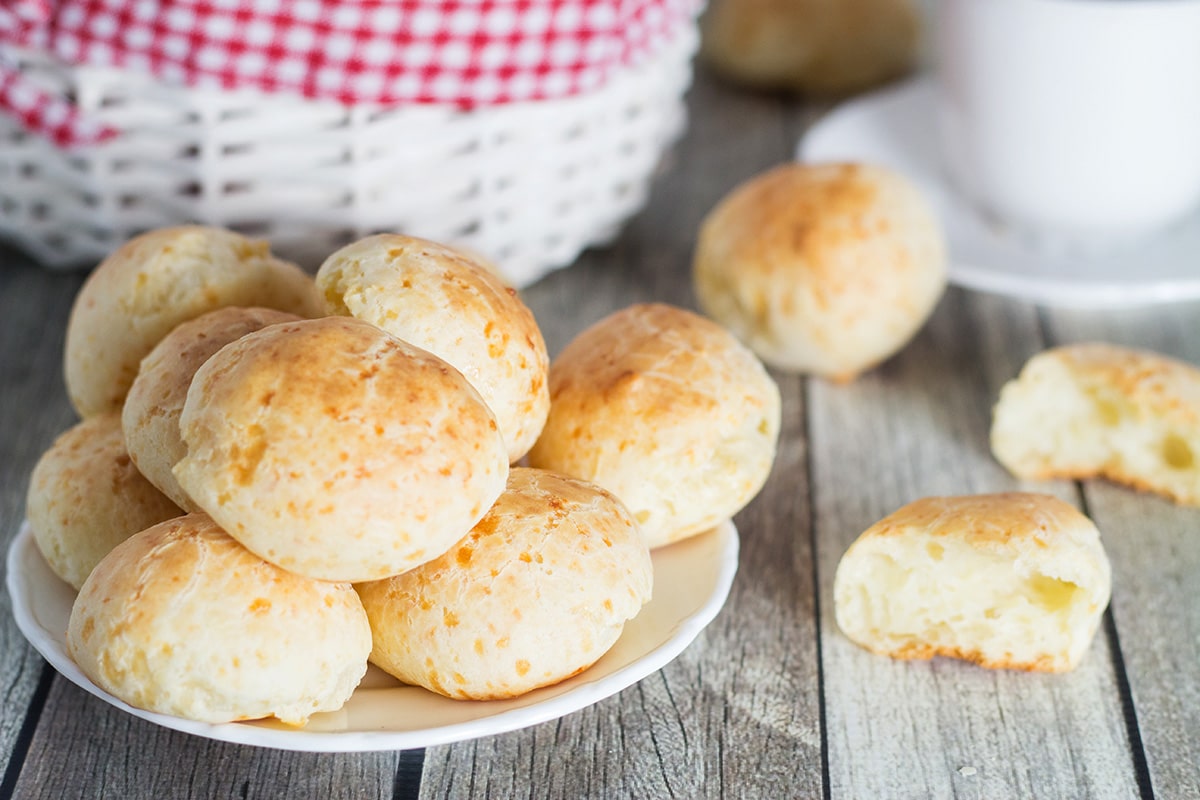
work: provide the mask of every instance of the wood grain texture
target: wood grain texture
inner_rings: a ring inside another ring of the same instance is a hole
[[[16,797],[49,800],[122,798],[132,800],[184,797],[207,798],[329,798],[333,800],[365,800],[391,798],[398,755],[394,753],[344,754],[311,754],[243,746],[201,738],[163,728],[117,710],[62,679],[55,680],[16,790]]]
[[[801,379],[781,378],[785,421],[776,468],[764,491],[736,520],[743,535],[739,571],[726,609],[689,649],[665,669],[597,706],[527,731],[428,750],[422,797],[680,797],[805,797],[821,795],[819,711]],[[701,218],[734,184],[790,156],[803,118],[776,98],[739,95],[701,77],[690,98],[693,117],[689,133],[667,161],[651,202],[612,246],[587,254],[580,264],[531,288],[525,294],[554,354],[588,324],[630,303],[654,300],[694,308],[690,274],[692,243]]]
[[[80,278],[70,275],[47,276],[43,271],[22,263],[16,255],[0,250],[0,302],[0,322],[4,330],[0,342],[0,425],[4,426],[0,438],[0,544],[5,554],[24,516],[25,496],[31,469],[56,436],[74,422],[74,415],[66,402],[61,369],[64,326]],[[45,663],[26,642],[14,623],[7,591],[0,594],[0,696],[5,699],[0,711],[0,762],[7,765]]]
[[[924,496],[1013,490],[1017,485],[990,456],[987,443],[991,407],[1000,385],[1024,358],[1042,347],[1031,308],[952,290],[924,331],[900,355],[848,386],[812,381],[810,388],[812,465],[821,616],[820,625],[832,797],[1127,798],[1138,794],[1109,643],[1099,636],[1079,669],[1064,676],[986,670],[953,660],[896,661],[860,650],[840,633],[833,616],[832,581],[840,556],[862,530],[900,506]],[[1071,485],[1050,487],[1071,499]]]
[[[1114,591],[1112,609],[1154,794],[1160,798],[1200,798],[1200,675],[1200,594],[1200,510],[1100,481],[1085,481],[1084,488],[1088,511],[1099,527],[1113,566]],[[1192,303],[1094,314],[1062,311],[1045,313],[1047,333],[1052,344],[1086,341],[1101,341],[1153,350],[1200,365],[1200,339],[1196,334],[1196,321],[1200,316],[1200,304]]]

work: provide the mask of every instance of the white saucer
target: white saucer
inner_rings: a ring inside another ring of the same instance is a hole
[[[858,98],[839,106],[812,127],[800,142],[797,157],[803,161],[849,160],[871,162],[895,169],[915,181],[933,202],[943,221],[950,249],[949,281],[962,287],[1007,295],[1051,306],[1085,308],[1112,308],[1200,298],[1200,213],[1156,237],[1101,252],[1074,252],[1035,248],[1029,242],[993,226],[947,184],[937,150],[933,87],[930,78],[918,78],[902,85]]]

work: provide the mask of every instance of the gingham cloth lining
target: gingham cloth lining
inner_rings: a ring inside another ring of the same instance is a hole
[[[92,144],[118,133],[81,113],[69,100],[30,83],[10,58],[13,46],[44,51],[67,64],[115,67],[147,72],[164,81],[185,86],[287,93],[353,105],[448,104],[463,108],[564,97],[600,86],[613,70],[640,61],[697,12],[699,0],[268,0],[0,0],[0,109],[62,147]]]

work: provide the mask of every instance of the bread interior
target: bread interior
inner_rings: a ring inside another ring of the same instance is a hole
[[[1182,501],[1200,497],[1200,466],[1195,449],[1197,432],[1174,425],[1166,418],[1131,400],[1119,390],[1089,376],[1076,376],[1060,365],[1049,366],[1027,383],[1014,385],[1011,398],[1002,398],[992,441],[998,458],[1018,475],[1037,478],[1057,475],[1079,477],[1098,475],[1166,493]]]
[[[965,542],[947,537],[911,536],[878,541],[862,557],[852,579],[843,586],[838,617],[849,636],[870,648],[899,656],[922,657],[942,653],[1000,666],[1031,666],[1072,648],[1077,635],[1090,627],[1088,590],[1065,577],[1048,573],[1009,555],[976,548]]]

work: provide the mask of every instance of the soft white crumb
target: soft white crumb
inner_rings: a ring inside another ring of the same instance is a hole
[[[973,776],[977,774],[977,769],[972,766],[963,766],[957,770],[959,774],[965,777]]]

